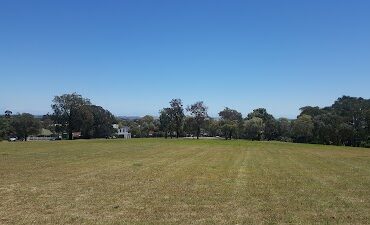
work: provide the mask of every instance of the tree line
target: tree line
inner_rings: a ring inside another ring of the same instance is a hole
[[[47,129],[56,134],[66,134],[67,139],[73,139],[73,132],[79,132],[83,138],[101,138],[110,136],[115,132],[111,124],[117,123],[117,120],[115,116],[107,110],[100,106],[94,105],[87,99],[76,93],[54,96],[51,107],[54,113],[45,115],[40,118],[36,118],[32,115],[28,113],[13,115],[10,110],[6,110],[4,116],[0,117],[0,138],[6,139],[12,136],[16,136],[20,139],[26,141],[28,136],[40,134],[41,128]]]
[[[72,139],[72,132],[80,131],[83,138],[93,138],[112,137],[115,132],[111,124],[129,127],[132,137],[163,137],[168,138],[191,137],[198,138],[202,136],[217,137],[227,139],[272,140],[289,142],[352,146],[357,147],[370,147],[370,99],[345,96],[340,97],[330,106],[321,108],[316,106],[307,106],[300,108],[301,112],[296,119],[276,118],[263,108],[255,109],[244,117],[241,112],[227,107],[218,113],[219,118],[211,118],[208,114],[208,108],[203,101],[196,102],[185,107],[181,99],[173,99],[169,102],[169,106],[160,110],[158,118],[148,115],[138,119],[131,120],[118,118],[102,107],[94,105],[87,99],[76,93],[54,96],[51,107],[54,113],[45,115],[40,119],[36,119],[30,114],[26,113],[14,115],[8,110],[0,119],[0,137],[5,138],[13,134],[26,139],[27,135],[35,134],[42,128],[46,128],[55,133],[67,133],[69,138]]]
[[[185,108],[183,106],[181,99],[174,99],[170,102],[170,106],[161,110],[159,118],[159,131],[163,132],[165,137],[177,135],[175,137],[192,135],[198,138],[200,135],[207,136],[218,136],[227,139],[272,140],[289,142],[322,144],[331,145],[341,145],[357,147],[370,147],[370,99],[359,98],[347,96],[342,96],[335,101],[331,106],[321,108],[316,106],[307,106],[300,108],[301,113],[294,119],[280,118],[276,119],[263,108],[259,108],[255,109],[243,118],[242,114],[236,110],[227,107],[218,113],[219,118],[210,118],[207,112],[207,108],[203,102],[197,102]],[[186,110],[189,114],[185,115]]]

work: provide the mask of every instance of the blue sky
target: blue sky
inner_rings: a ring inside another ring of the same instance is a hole
[[[245,115],[255,108],[264,107],[276,117],[283,116],[293,118],[299,113],[299,108],[306,105],[326,106],[342,95],[361,96],[370,99],[370,1],[319,0],[301,1],[292,0],[270,1],[202,1],[139,1],[33,1],[1,0],[0,8],[0,110],[10,109],[14,112],[30,112],[36,114],[51,112],[50,106],[53,96],[65,93],[77,92],[106,108],[116,115],[157,115],[160,108],[167,106],[171,98],[182,98],[186,106],[201,99],[209,106],[210,115],[214,116],[225,106],[237,109]]]

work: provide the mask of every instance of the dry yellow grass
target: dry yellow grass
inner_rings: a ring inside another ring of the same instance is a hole
[[[370,224],[370,151],[366,149],[270,142],[228,141],[220,140],[188,140],[135,139],[131,140],[102,140],[16,143],[0,142],[0,224],[290,224]]]

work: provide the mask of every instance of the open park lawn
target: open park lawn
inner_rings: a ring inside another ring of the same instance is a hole
[[[139,139],[121,140],[85,140],[65,141],[0,143],[0,224],[171,224],[370,224],[370,149],[271,142],[254,142],[242,140],[191,140]]]

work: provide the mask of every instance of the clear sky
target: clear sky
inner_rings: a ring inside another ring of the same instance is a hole
[[[50,106],[54,95],[77,92],[106,108],[116,115],[154,115],[173,98],[181,98],[186,105],[202,99],[209,107],[210,114],[214,116],[225,106],[237,109],[245,115],[256,107],[264,107],[276,117],[284,116],[294,118],[299,112],[299,108],[306,105],[326,106],[342,95],[359,96],[370,99],[370,0],[315,0],[299,1],[295,0],[229,1],[204,0],[132,1],[58,1],[0,0],[0,110],[10,109],[14,112],[30,112],[36,114],[51,112]]]

